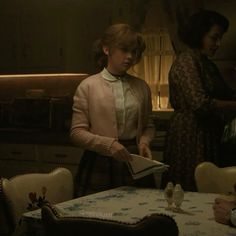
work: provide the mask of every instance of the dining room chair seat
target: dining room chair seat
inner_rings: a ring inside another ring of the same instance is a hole
[[[214,164],[215,163],[209,162],[203,162],[199,164],[198,164],[196,168],[195,167],[195,172],[194,174],[198,192],[213,193],[227,194],[235,192],[234,191],[234,185],[236,182],[236,166],[224,167],[219,167]]]
[[[22,213],[39,208],[47,202],[54,204],[69,200],[73,198],[73,178],[71,173],[68,169],[60,167],[55,169],[49,173],[30,173],[18,175],[13,177],[9,179],[1,178],[0,183],[0,199],[2,207],[1,211],[3,216],[4,213],[5,226],[8,230],[8,233],[11,234],[14,230],[18,223],[21,217]]]
[[[42,222],[47,236],[57,235],[58,236],[62,236],[95,235],[124,236],[129,236],[133,235],[138,236],[144,235],[169,236],[176,236],[179,234],[178,227],[174,219],[170,216],[162,214],[157,214],[157,213],[148,215],[134,223],[127,223],[115,221],[111,219],[104,219],[97,217],[70,217],[61,215],[56,208],[56,207],[51,204],[46,204],[41,208]]]

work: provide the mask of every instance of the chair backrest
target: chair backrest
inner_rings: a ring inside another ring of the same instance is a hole
[[[202,162],[196,167],[195,172],[195,179],[198,191],[201,192],[215,193],[219,193],[226,194],[230,192],[234,192],[234,185],[236,182],[236,166],[226,167],[221,168],[210,162]]]
[[[61,216],[53,206],[49,204],[45,204],[41,209],[42,215],[42,220],[44,227],[45,232],[47,236],[55,235],[60,236],[64,235],[68,236],[87,235],[95,234],[98,235],[126,236],[136,235],[134,236],[149,235],[154,234],[157,236],[177,236],[179,233],[177,225],[175,221],[172,217],[166,215],[160,214],[152,214],[147,216],[133,224],[124,223],[115,221],[95,218],[75,217],[65,217]]]
[[[57,168],[49,173],[33,173],[18,175],[9,179],[2,178],[0,182],[0,192],[1,200],[3,203],[8,223],[13,231],[17,224],[22,214],[37,207],[37,203],[41,203],[47,201],[53,204],[69,200],[73,198],[73,178],[71,173],[68,169],[64,168]],[[42,197],[45,196],[45,199]]]

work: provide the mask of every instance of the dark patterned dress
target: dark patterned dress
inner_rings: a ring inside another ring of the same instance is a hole
[[[219,164],[221,151],[220,142],[224,125],[223,113],[215,110],[213,99],[229,100],[232,95],[232,91],[227,87],[218,70],[215,64],[198,51],[190,49],[179,55],[171,68],[169,75],[170,103],[174,109],[174,113],[171,119],[170,125],[167,136],[164,154],[164,162],[170,165],[169,171],[163,176],[162,187],[165,187],[168,181],[181,184],[184,190],[196,190],[194,178],[194,172],[196,165],[203,161],[210,161]]]

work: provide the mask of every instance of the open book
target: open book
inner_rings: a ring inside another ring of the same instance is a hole
[[[147,175],[157,172],[161,173],[167,170],[169,166],[161,162],[143,157],[139,155],[133,154],[131,154],[133,159],[132,161],[127,162],[127,164],[129,168],[129,170],[133,178],[134,179],[138,179]]]

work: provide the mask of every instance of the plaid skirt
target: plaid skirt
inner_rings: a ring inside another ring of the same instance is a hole
[[[155,188],[155,181],[153,175],[149,175],[137,180],[134,180],[129,172],[128,167],[125,162],[118,161],[111,157],[104,156],[92,151],[85,150],[80,162],[78,170],[75,181],[75,197],[79,197],[98,192],[103,191],[117,187],[126,185],[140,187],[148,187]],[[134,153],[134,151],[131,152]]]

